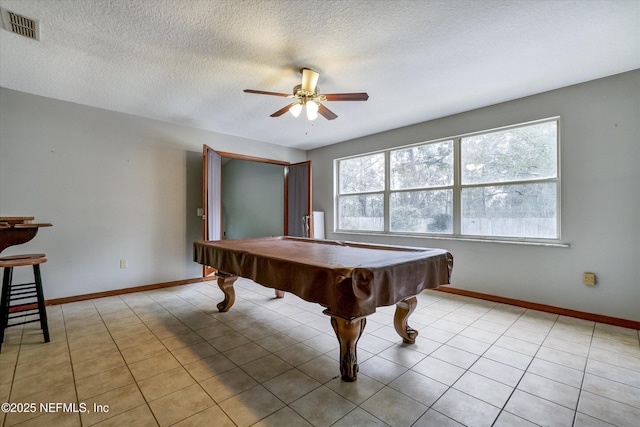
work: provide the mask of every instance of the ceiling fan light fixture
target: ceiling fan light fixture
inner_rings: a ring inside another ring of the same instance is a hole
[[[307,93],[311,94],[315,93],[318,80],[320,74],[308,68],[304,68],[300,71],[302,71],[302,82],[301,89]]]
[[[307,101],[306,105],[307,115],[308,120],[314,120],[318,118],[318,110],[319,108],[317,103],[313,101],[309,100],[311,101]]]
[[[259,90],[248,89],[244,89],[244,93],[250,93],[283,97],[293,99],[293,102],[283,107],[270,115],[270,117],[280,117],[288,111],[297,119],[306,105],[308,121],[316,120],[320,114],[327,120],[333,120],[339,117],[322,103],[326,101],[366,101],[369,97],[367,93],[345,93],[321,94],[317,85],[319,73],[307,68],[301,68],[302,79],[302,83],[294,86],[292,94]]]
[[[293,116],[297,118],[300,114],[303,108],[303,107],[302,103],[295,103],[297,104],[293,104],[290,108],[289,111]]]

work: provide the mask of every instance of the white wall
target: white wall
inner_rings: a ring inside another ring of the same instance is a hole
[[[640,321],[640,69],[631,72],[407,127],[310,151],[307,156],[313,163],[313,210],[326,211],[327,238],[446,248],[454,254],[453,286],[468,290],[631,320]],[[566,248],[514,245],[514,244],[340,234],[334,232],[333,177],[333,159],[341,157],[544,118],[561,116],[561,154],[562,240],[571,246]],[[593,288],[582,285],[582,274],[587,271],[596,272],[599,284]]]
[[[0,92],[0,216],[36,216],[36,222],[52,222],[54,227],[42,229],[30,243],[5,249],[2,254],[46,252],[49,262],[42,267],[46,298],[50,299],[197,277],[201,274],[201,267],[192,261],[192,242],[201,238],[201,223],[195,209],[201,206],[202,180],[201,158],[202,144],[207,144],[218,150],[297,163],[306,159],[305,152],[231,136],[218,134],[27,94],[2,88]],[[128,260],[128,269],[120,269],[120,258]]]

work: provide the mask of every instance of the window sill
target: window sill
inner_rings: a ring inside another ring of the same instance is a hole
[[[347,235],[370,236],[401,238],[411,238],[418,239],[439,240],[473,242],[492,243],[507,244],[529,246],[555,247],[562,248],[569,248],[571,244],[555,241],[536,241],[516,239],[501,239],[489,237],[479,237],[475,238],[471,237],[464,237],[444,236],[440,235],[434,236],[409,234],[391,233],[360,232],[346,231],[337,230],[339,231],[334,231],[334,234]]]

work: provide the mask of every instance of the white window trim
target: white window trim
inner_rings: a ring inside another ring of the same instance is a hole
[[[405,237],[444,240],[499,243],[556,247],[570,247],[568,243],[562,242],[561,215],[561,126],[560,116],[556,116],[533,121],[515,124],[491,129],[421,142],[334,159],[334,233],[348,235],[362,235],[394,237]],[[556,163],[557,177],[531,180],[511,181],[501,183],[461,184],[461,142],[463,138],[549,122],[556,121]],[[461,230],[461,193],[463,188],[475,188],[485,186],[530,184],[552,182],[556,183],[556,214],[557,238],[509,237],[486,235],[462,235]],[[453,185],[412,189],[390,190],[390,152],[449,140],[453,140],[454,150],[454,163],[453,168],[454,180]],[[435,189],[453,189],[453,234],[400,232],[390,231],[389,199],[391,193],[406,191],[437,190]],[[371,155],[385,153],[385,190],[339,194],[340,161],[349,159]],[[339,204],[340,196],[354,196],[368,194],[383,194],[384,206],[384,231],[348,230],[338,228],[339,222]]]

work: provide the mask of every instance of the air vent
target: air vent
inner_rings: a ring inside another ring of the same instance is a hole
[[[39,21],[21,15],[2,8],[1,10],[3,26],[6,30],[34,40],[40,40],[39,27]]]

